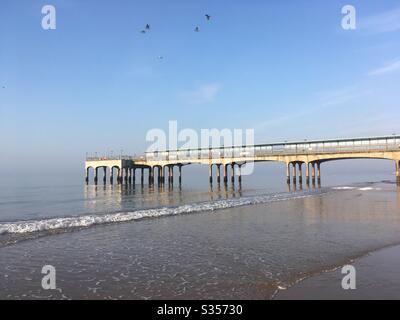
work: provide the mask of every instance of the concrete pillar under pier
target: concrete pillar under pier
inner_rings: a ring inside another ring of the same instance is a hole
[[[311,163],[312,169],[312,183],[315,184],[315,172],[316,174],[315,169],[315,162],[313,162]]]
[[[148,184],[151,185],[153,181],[152,182],[153,168],[151,167],[149,167],[148,170],[149,171],[148,176]]]
[[[310,181],[309,172],[309,163],[307,162],[305,163],[306,167],[306,184],[309,185],[309,179]]]
[[[221,180],[220,175],[220,166],[222,165],[218,164],[216,165],[217,167],[217,183],[220,183]]]
[[[179,184],[183,183],[182,182],[182,165],[178,165],[179,171]]]
[[[103,183],[106,184],[106,177],[107,171],[107,167],[103,167]]]
[[[158,173],[157,178],[157,183],[160,184],[161,184],[161,166],[159,166],[157,167],[158,171],[157,169]]]
[[[214,165],[210,164],[209,167],[209,183],[212,183],[213,181],[212,170],[212,166]]]
[[[293,183],[296,184],[297,172],[296,168],[296,164],[294,161],[292,164],[292,171],[293,179]]]
[[[133,168],[132,169],[132,180],[134,181],[132,181],[134,185],[136,182],[136,167],[135,167]]]
[[[321,181],[321,175],[320,162],[317,162],[317,178],[319,184]]]
[[[290,186],[290,162],[288,163],[286,163],[286,172],[287,182]]]
[[[85,180],[86,184],[89,184],[89,168],[86,168],[86,176]]]
[[[124,173],[124,178],[126,185],[128,182],[128,180],[129,168],[125,168],[123,169]]]
[[[241,168],[243,164],[239,165],[238,166],[238,181],[240,185],[242,180]]]
[[[223,165],[223,175],[224,175],[223,179],[225,184],[227,184],[228,180],[227,173],[227,169],[228,165],[224,164],[226,165]]]
[[[396,181],[399,186],[400,184],[400,160],[396,160]]]
[[[233,162],[231,165],[231,182],[234,183],[235,179],[234,181],[235,171],[235,167],[234,169],[235,164]]]
[[[98,167],[96,167],[94,173],[95,171],[94,178],[94,183],[97,184],[98,180]]]
[[[298,173],[299,183],[302,184],[302,162],[299,162],[298,165],[299,170]]]
[[[118,183],[122,183],[122,177],[123,175],[122,168],[118,167],[117,176],[117,181]]]
[[[113,184],[113,178],[114,180],[113,171],[113,167],[110,167],[110,184]]]
[[[141,183],[143,186],[144,182],[144,168],[141,168]]]

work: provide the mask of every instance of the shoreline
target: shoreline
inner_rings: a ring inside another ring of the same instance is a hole
[[[400,299],[400,243],[396,243],[373,250],[354,258],[349,259],[347,263],[342,263],[337,266],[306,277],[297,281],[292,285],[286,289],[278,289],[271,300],[340,300],[344,299],[361,300],[365,299],[370,300],[382,299],[395,300]],[[356,289],[352,290],[343,290],[340,283],[345,275],[341,273],[341,268],[346,265],[351,265],[355,267],[356,271]]]

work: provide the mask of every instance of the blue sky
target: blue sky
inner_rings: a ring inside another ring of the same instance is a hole
[[[0,9],[0,122],[1,172],[33,168],[57,171],[59,165],[74,170],[81,165],[86,152],[108,152],[141,153],[148,145],[145,140],[146,132],[153,128],[167,128],[169,120],[177,120],[180,129],[187,128],[254,128],[256,142],[391,134],[400,132],[398,124],[400,117],[400,5],[398,0],[326,1],[226,1],[198,0],[100,1],[84,0],[44,1],[1,1]],[[347,4],[355,6],[357,13],[357,30],[347,32],[341,28],[341,8]],[[41,7],[47,4],[54,5],[57,11],[57,29],[45,31],[41,27]],[[151,32],[144,34],[140,33],[147,22],[151,25]],[[204,17],[205,12],[213,16],[209,22]],[[201,29],[197,34],[193,30],[197,25]]]

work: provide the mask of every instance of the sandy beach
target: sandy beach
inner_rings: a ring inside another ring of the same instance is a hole
[[[375,251],[348,263],[356,268],[356,289],[352,290],[346,290],[342,289],[341,283],[344,276],[341,272],[342,268],[339,267],[334,270],[321,273],[303,280],[286,290],[280,290],[274,299],[281,300],[297,299],[306,300],[357,299],[355,300],[364,299],[390,299],[400,299],[400,245],[396,245]]]

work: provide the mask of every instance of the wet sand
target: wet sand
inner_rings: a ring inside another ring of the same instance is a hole
[[[389,300],[400,299],[400,245],[396,245],[373,252],[353,261],[347,262],[356,268],[356,289],[343,290],[341,284],[342,280],[345,275],[341,273],[342,266],[332,271],[324,272],[301,281],[295,285],[286,290],[280,290],[274,298],[278,300],[338,300],[347,299],[359,300],[363,299],[378,300],[387,299]]]

